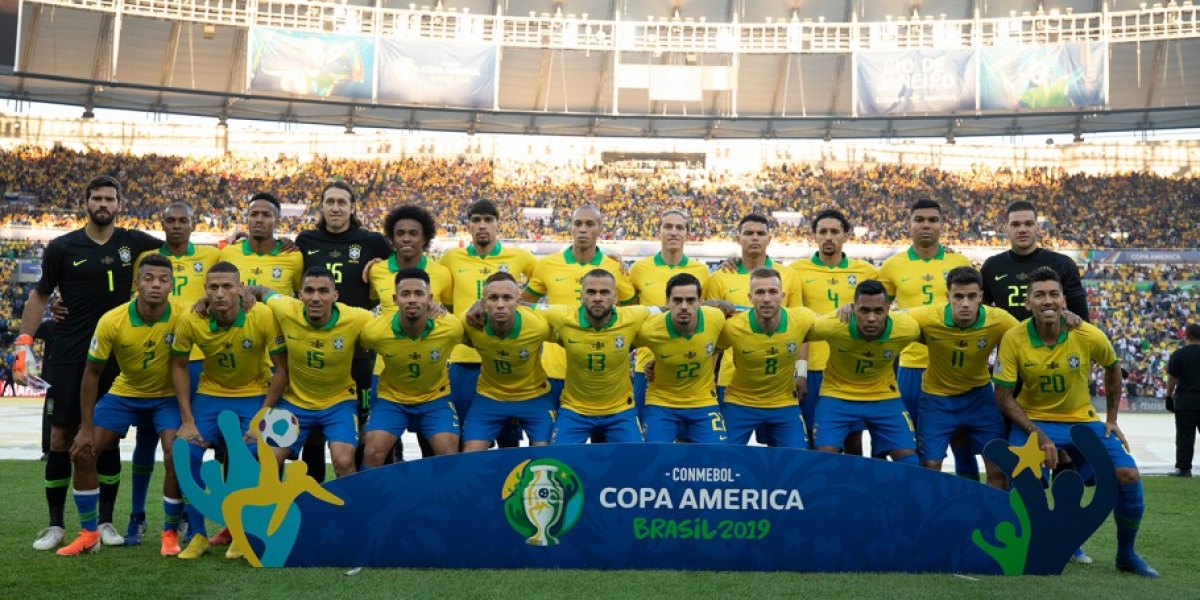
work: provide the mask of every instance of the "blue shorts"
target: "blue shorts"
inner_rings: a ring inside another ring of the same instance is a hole
[[[93,416],[93,425],[118,433],[120,437],[124,437],[130,426],[136,425],[143,426],[147,424],[151,425],[154,431],[160,434],[165,431],[178,429],[181,424],[181,415],[177,401],[174,396],[151,398],[130,398],[107,393],[99,400],[94,409]]]
[[[1137,469],[1137,465],[1133,458],[1115,435],[1105,438],[1105,432],[1104,423],[1100,421],[1082,422],[1055,422],[1035,420],[1034,424],[1043,430],[1059,450],[1066,450],[1075,457],[1081,455],[1069,434],[1070,428],[1074,426],[1084,426],[1090,429],[1099,437],[1116,469],[1125,468]],[[1028,439],[1028,434],[1024,431],[1017,427],[1012,427],[1009,436],[1009,444],[1015,446],[1023,445]],[[1043,481],[1050,481],[1049,474],[1043,470]]]
[[[358,442],[357,427],[358,409],[358,399],[350,398],[320,410],[302,409],[286,399],[281,399],[277,406],[290,411],[296,416],[300,426],[300,433],[296,441],[290,447],[293,457],[298,456],[313,428],[320,427],[328,443],[344,443],[356,447]]]
[[[925,372],[925,368],[898,367],[896,375],[898,388],[904,405],[915,425],[919,426],[919,411],[922,392],[922,379]]]
[[[643,441],[643,436],[640,428],[636,409],[630,408],[612,415],[596,416],[583,415],[569,409],[563,408],[558,411],[551,440],[552,444],[583,444],[596,433],[602,433],[606,443],[639,443]]]
[[[716,398],[718,403],[718,407],[723,410],[725,406],[725,398],[726,386],[716,386]]]
[[[900,397],[877,401],[852,401],[826,396],[819,399],[814,426],[815,446],[843,449],[844,438],[861,424],[871,433],[871,452],[876,455],[886,452],[901,450],[916,450],[916,442],[912,425]]]
[[[951,436],[961,429],[968,437],[971,454],[979,454],[987,443],[994,439],[1003,438],[1005,434],[1004,420],[996,404],[992,384],[989,383],[962,394],[949,397],[923,393],[919,402],[921,418],[916,424],[919,456],[921,461],[939,461],[945,459]]]
[[[195,360],[189,362],[188,366],[190,386],[190,393],[189,398],[195,398],[199,381],[199,377],[203,369],[203,360]],[[149,436],[143,437],[143,432],[148,432],[155,431],[155,426],[152,420],[148,414],[143,413],[141,418],[134,424],[138,429],[138,434],[137,438],[139,447],[144,439],[153,438],[157,443],[157,436]]]
[[[723,417],[717,404],[709,407],[690,409],[681,409],[650,405],[645,407],[645,438],[647,442],[668,443],[681,439],[696,443],[705,443],[722,444],[726,443],[727,435]]]
[[[634,372],[632,379],[632,384],[633,394],[639,421],[644,422],[644,410],[646,397],[646,393],[648,388],[648,380],[643,372]]]
[[[723,416],[728,435],[728,443],[743,445],[748,444],[751,434],[757,432],[759,442],[775,447],[808,448],[809,443],[804,420],[798,405],[772,409],[752,408],[729,402],[723,409]]]
[[[241,429],[243,433],[248,432],[251,422],[262,406],[266,395],[236,398],[217,397],[204,394],[198,394],[193,397],[192,404],[192,411],[195,424],[199,434],[207,442],[217,445],[223,445],[218,421],[218,417],[221,412],[227,410],[232,412],[238,416]]]
[[[450,399],[459,415],[467,416],[476,393],[477,384],[480,373],[480,363],[450,363],[448,367],[448,377],[450,384]]]
[[[529,400],[510,402],[503,402],[476,393],[471,405],[471,412],[466,415],[462,438],[465,441],[495,441],[509,421],[515,419],[531,442],[550,442],[554,423],[554,401],[550,392]]]
[[[429,438],[439,434],[449,433],[457,436],[460,431],[458,416],[448,395],[422,403],[409,405],[396,403],[384,399],[373,406],[370,417],[364,429],[365,434],[374,431],[385,431],[398,437],[402,436],[406,429]]]

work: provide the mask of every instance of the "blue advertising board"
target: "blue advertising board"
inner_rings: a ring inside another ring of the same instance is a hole
[[[205,490],[191,476],[185,460],[176,465],[185,495],[208,517],[228,526],[255,566],[291,567],[310,566],[368,567],[641,569],[838,572],[940,572],[990,574],[1060,574],[1072,552],[1104,521],[1115,502],[1116,484],[1111,463],[1095,435],[1080,427],[1072,432],[1098,476],[1092,502],[1081,503],[1083,483],[1073,472],[1058,477],[1050,488],[1055,508],[1048,504],[1036,446],[1013,447],[998,439],[986,448],[987,455],[1013,477],[1013,491],[1006,492],[940,472],[880,460],[791,449],[701,444],[609,444],[510,449],[411,461],[374,469],[319,485],[306,475],[304,463],[289,463],[282,479],[264,442],[256,450],[267,467],[261,468],[246,445],[232,446],[227,476],[214,462],[202,467]],[[236,417],[226,413],[220,420],[226,439],[241,439]],[[176,453],[186,456],[186,441],[176,440]]]

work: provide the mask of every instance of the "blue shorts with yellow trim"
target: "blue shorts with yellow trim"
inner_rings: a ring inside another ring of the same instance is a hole
[[[596,433],[602,434],[606,443],[639,443],[644,441],[635,408],[630,408],[611,415],[591,416],[581,414],[566,408],[562,408],[558,411],[551,442],[555,444],[584,444]]]
[[[851,401],[823,395],[818,402],[814,426],[814,440],[817,447],[831,447],[842,449],[846,435],[865,425],[865,429],[870,432],[872,454],[903,450],[916,450],[916,442],[913,428],[900,397],[875,401]]]
[[[313,410],[301,408],[286,399],[280,399],[277,407],[289,410],[296,416],[300,426],[300,435],[290,447],[293,457],[298,456],[312,430],[317,426],[321,429],[328,443],[344,443],[356,447],[358,443],[357,422],[359,401],[354,398],[346,399],[323,409]]]
[[[967,437],[969,444],[968,448],[972,454],[980,454],[984,446],[993,439],[1003,438],[1005,434],[1005,422],[996,404],[993,385],[989,383],[958,395],[946,397],[923,392],[919,404],[921,417],[916,424],[920,460],[940,461],[946,457],[951,436],[961,429]]]
[[[552,435],[555,413],[553,396],[550,392],[525,401],[499,401],[477,393],[471,403],[471,411],[465,417],[462,440],[467,441],[495,441],[509,422],[514,418],[531,442],[549,442]]]
[[[199,434],[204,441],[223,446],[218,420],[219,413],[227,410],[232,412],[238,416],[240,426],[243,433],[248,432],[253,418],[261,408],[266,395],[235,398],[218,397],[205,394],[196,394],[191,402],[194,422]]]
[[[645,408],[645,438],[647,442],[670,443],[678,439],[686,440],[695,443],[707,443],[722,444],[726,443],[727,435],[723,417],[718,404],[707,407],[690,409],[671,408],[649,404]]]
[[[407,430],[431,438],[436,435],[448,433],[459,436],[460,428],[458,417],[448,395],[417,404],[401,404],[382,398],[373,406],[369,419],[364,429],[364,433],[375,431],[385,431],[399,437]]]
[[[154,431],[160,434],[165,431],[178,429],[181,424],[181,415],[178,403],[174,396],[147,398],[130,398],[107,393],[99,400],[94,409],[93,418],[93,425],[118,433],[122,439],[127,433],[130,426],[137,425],[142,426],[151,425]]]
[[[748,444],[752,433],[757,433],[758,442],[774,447],[809,448],[809,443],[805,424],[799,405],[779,408],[754,408],[728,402],[722,411],[729,443],[740,445]]]

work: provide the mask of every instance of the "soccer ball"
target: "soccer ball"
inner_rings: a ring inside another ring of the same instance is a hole
[[[271,408],[263,416],[258,425],[259,431],[263,439],[271,446],[282,448],[291,446],[298,438],[300,431],[300,427],[297,417],[290,411],[280,408]]]

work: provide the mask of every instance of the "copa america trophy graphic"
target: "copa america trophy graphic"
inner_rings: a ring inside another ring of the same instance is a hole
[[[538,546],[556,545],[560,542],[549,533],[550,528],[556,524],[562,516],[564,504],[563,499],[563,487],[557,478],[558,468],[551,465],[539,465],[530,467],[532,479],[523,492],[523,502],[525,515],[536,528],[535,533],[526,540],[527,544]]]

